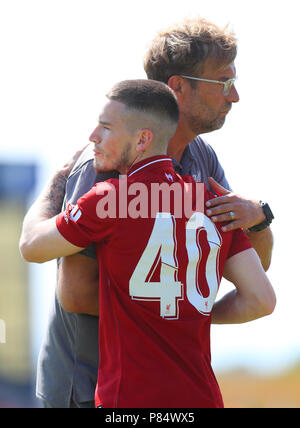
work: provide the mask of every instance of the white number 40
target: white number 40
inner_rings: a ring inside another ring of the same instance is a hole
[[[154,301],[160,301],[160,316],[169,319],[179,319],[179,301],[184,299],[183,284],[178,281],[178,268],[176,232],[176,219],[169,213],[158,213],[147,245],[134,271],[129,283],[129,293],[133,300]],[[218,261],[221,243],[221,237],[215,226],[207,216],[199,212],[195,212],[186,225],[186,246],[188,258],[188,263],[186,277],[186,294],[189,301],[199,312],[205,315],[209,315],[215,300],[220,282]],[[210,249],[206,265],[206,279],[209,290],[207,298],[202,295],[198,277],[198,271],[202,256],[201,245],[199,241],[199,234],[202,229],[207,231],[207,239]],[[160,282],[150,282],[159,262],[161,261]]]

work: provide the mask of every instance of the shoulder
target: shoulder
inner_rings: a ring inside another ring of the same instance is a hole
[[[98,223],[99,219],[109,221],[110,218],[116,218],[117,201],[118,201],[116,189],[118,188],[118,180],[114,179],[111,179],[103,182],[97,183],[86,193],[78,199],[76,205],[69,205],[69,210],[71,209],[76,211],[80,210],[80,215],[84,219],[88,220],[94,224],[96,219],[96,223]]]
[[[197,160],[199,166],[202,166],[203,170],[207,175],[207,177],[211,176],[220,184],[224,187],[230,190],[230,186],[226,178],[224,170],[219,160],[217,155],[212,147],[198,135],[189,145],[191,154],[193,158]]]
[[[189,147],[192,154],[193,155],[201,153],[201,154],[207,158],[211,159],[212,157],[216,159],[216,154],[212,147],[199,135],[190,143],[189,142]]]
[[[96,183],[94,187],[93,188],[93,193],[96,195],[100,196],[111,193],[114,193],[118,191],[120,187],[120,180],[115,178],[112,178],[107,180]]]
[[[73,175],[75,175],[79,172],[84,168],[93,168],[93,154],[92,145],[90,144],[82,153],[76,162],[69,176],[69,180]]]
[[[78,198],[90,190],[95,183],[97,176],[93,166],[93,155],[92,157],[91,147],[88,146],[81,155],[75,164],[67,180],[65,200],[66,203],[73,202],[77,201]]]

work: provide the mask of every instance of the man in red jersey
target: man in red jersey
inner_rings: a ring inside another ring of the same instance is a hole
[[[201,197],[197,184],[190,176],[182,177],[175,173],[171,160],[166,154],[168,142],[176,130],[179,114],[176,98],[172,90],[162,83],[148,80],[123,81],[113,87],[107,96],[108,100],[99,118],[99,123],[94,132],[99,136],[95,145],[95,168],[103,171],[117,169],[123,176],[123,180],[113,179],[99,183],[73,205],[69,205],[64,213],[52,218],[47,213],[47,201],[42,195],[31,208],[24,221],[20,249],[25,259],[31,262],[41,262],[76,253],[94,242],[99,263],[100,360],[96,396],[96,406],[127,408],[176,408],[223,407],[222,397],[211,366],[210,347],[211,312],[223,273],[235,284],[236,290],[219,301],[214,314],[214,322],[226,322],[227,317],[235,318],[235,322],[246,322],[271,313],[275,305],[275,295],[258,258],[249,241],[241,229],[223,232],[221,223],[214,224],[197,206],[196,196]],[[173,185],[174,192],[161,191],[153,210],[153,184],[161,185],[161,189]],[[185,206],[188,200],[192,201],[193,212],[188,214]],[[203,195],[203,204],[214,196],[206,191]]]

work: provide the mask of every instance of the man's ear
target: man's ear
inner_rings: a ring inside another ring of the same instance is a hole
[[[153,140],[153,133],[150,129],[144,128],[146,129],[141,129],[139,132],[139,137],[136,149],[139,152],[143,152],[147,150]]]
[[[168,85],[175,93],[177,97],[180,96],[183,90],[184,83],[184,79],[181,77],[177,75],[173,75],[175,76],[171,76],[168,81]]]

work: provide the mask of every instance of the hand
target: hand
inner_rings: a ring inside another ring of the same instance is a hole
[[[211,187],[220,196],[216,198],[207,201],[206,205],[207,209],[205,214],[210,217],[213,222],[231,222],[221,228],[224,232],[234,230],[240,228],[248,228],[261,223],[266,219],[262,207],[258,201],[250,200],[229,191],[216,182],[213,178],[209,177],[208,180]]]
[[[59,171],[59,173],[65,177],[67,179],[71,172],[76,162],[85,149],[87,148],[90,143],[88,143],[81,149],[76,152],[73,156]]]

